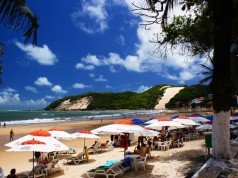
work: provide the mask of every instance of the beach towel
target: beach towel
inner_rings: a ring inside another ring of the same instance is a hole
[[[105,162],[104,162],[102,166],[110,167],[111,166],[119,162],[119,160],[109,160]]]

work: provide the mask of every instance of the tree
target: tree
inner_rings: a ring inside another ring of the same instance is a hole
[[[13,31],[23,30],[24,35],[25,43],[29,41],[30,40],[32,40],[32,42],[35,46],[37,43],[37,31],[39,27],[38,20],[37,16],[31,12],[31,11],[26,4],[25,0],[1,0],[0,3],[0,24],[4,27],[8,29],[15,30]],[[4,54],[3,43],[0,43],[0,56]],[[3,70],[2,62],[0,60],[0,76]]]
[[[232,105],[232,100],[234,93],[234,79],[232,82],[232,77],[237,79],[237,68],[233,69],[233,77],[231,71],[231,62],[236,58],[237,60],[237,54],[231,54],[230,50],[232,42],[233,44],[238,36],[237,26],[235,22],[237,22],[237,2],[232,0],[223,1],[221,0],[186,0],[181,3],[183,5],[182,10],[194,8],[194,14],[197,16],[193,19],[191,18],[175,17],[173,23],[169,24],[168,21],[168,12],[179,2],[175,0],[146,0],[147,6],[143,7],[135,6],[135,11],[140,11],[140,15],[148,18],[144,25],[146,26],[156,23],[160,23],[166,37],[161,41],[157,41],[159,45],[165,44],[166,45],[183,44],[184,49],[195,55],[202,55],[207,54],[213,50],[213,55],[212,59],[213,67],[212,83],[213,101],[214,116],[213,129],[213,155],[217,158],[230,158],[229,126],[230,109]],[[207,38],[202,37],[205,33]],[[146,12],[154,12],[152,14]],[[158,13],[162,13],[161,17]]]

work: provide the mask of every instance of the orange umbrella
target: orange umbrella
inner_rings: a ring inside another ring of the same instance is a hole
[[[41,144],[45,144],[45,143],[34,139],[34,138],[31,140],[27,140],[29,141],[22,142],[22,145],[32,145]]]
[[[177,118],[182,119],[190,119],[185,115],[184,114],[182,115],[183,114],[179,115],[179,117]]]
[[[161,118],[157,118],[158,121],[172,121],[172,119],[168,117],[165,117]]]
[[[78,131],[79,133],[92,134],[91,131],[84,129]]]
[[[133,125],[134,124],[132,120],[126,119],[120,119],[118,120],[117,120],[113,123],[116,124],[129,125]]]
[[[48,130],[49,131],[64,131],[62,129],[55,127]]]
[[[30,135],[35,136],[48,137],[52,135],[48,132],[43,130],[38,130],[30,132]]]

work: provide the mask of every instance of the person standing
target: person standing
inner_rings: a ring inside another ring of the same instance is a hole
[[[13,141],[14,134],[13,129],[11,129],[10,134],[10,141]]]

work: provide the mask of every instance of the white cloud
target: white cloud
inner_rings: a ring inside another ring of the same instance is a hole
[[[94,70],[96,68],[92,65],[87,65],[89,66],[85,66],[85,70]]]
[[[68,91],[61,89],[63,88],[59,85],[54,85],[51,90],[56,93],[59,94],[66,94]]]
[[[120,36],[115,39],[116,43],[117,43],[122,46],[126,45],[125,44],[125,39],[123,35],[118,35]]]
[[[96,55],[92,55],[88,54],[87,56],[81,59],[82,61],[88,64],[95,65],[93,66],[98,66],[102,65],[102,64],[99,59],[98,59]]]
[[[104,86],[108,89],[113,87],[112,86],[108,85]]]
[[[20,103],[20,99],[19,94],[16,90],[8,87],[8,88],[3,89],[0,93],[0,106],[3,105],[15,105]]]
[[[30,91],[34,93],[38,93],[37,89],[35,87],[29,86],[25,86],[25,89],[28,91]]]
[[[0,106],[1,108],[12,109],[41,109],[45,107],[48,103],[45,100],[45,98],[33,100],[34,99],[29,99],[21,100],[20,98],[20,94],[14,89],[7,87],[9,88],[6,88],[1,91],[0,92]]]
[[[114,73],[116,73],[117,72],[115,68],[113,67],[115,66],[111,66],[109,67],[111,72]]]
[[[74,23],[75,26],[80,28],[83,31],[90,34],[97,33],[99,32],[100,33],[105,31],[108,27],[108,18],[107,20],[108,15],[105,9],[106,1],[107,0],[82,0],[81,4],[81,8],[71,14],[71,18]]]
[[[77,63],[75,66],[76,69],[89,70],[94,70],[95,68],[95,66],[93,65],[85,65],[82,63]]]
[[[55,96],[47,95],[44,97],[47,99],[55,99]]]
[[[139,87],[138,88],[136,91],[137,93],[141,93],[150,89],[151,88],[153,87],[149,86],[146,86],[142,85]]]
[[[109,80],[105,79],[103,75],[100,75],[99,77],[94,80],[97,82],[105,82]]]
[[[74,85],[73,83],[73,88],[78,89],[82,89],[90,87],[89,86],[82,83],[75,83]]]
[[[46,100],[43,98],[41,99],[39,99],[35,100],[31,99],[24,101],[24,104],[29,107],[32,108],[43,108],[48,104]]]
[[[95,74],[94,73],[90,73],[89,76],[89,77],[94,78],[95,76]]]
[[[197,77],[196,73],[197,73],[199,65],[201,62],[201,60],[196,60],[192,57],[187,55],[181,55],[180,51],[180,46],[173,50],[173,53],[169,51],[168,52],[166,60],[161,57],[161,52],[153,54],[153,51],[159,46],[150,42],[154,37],[162,31],[160,24],[155,24],[150,26],[150,30],[145,30],[144,26],[138,25],[137,31],[138,43],[139,44],[135,44],[136,50],[136,54],[128,54],[127,56],[123,57],[116,53],[110,52],[108,56],[104,56],[89,54],[81,60],[84,63],[94,65],[95,67],[104,66],[109,66],[109,70],[113,72],[112,67],[116,66],[120,66],[124,68],[129,71],[144,73],[145,72],[152,72],[157,73],[162,76],[171,80],[175,80],[180,83],[183,83]],[[115,0],[114,4],[125,5],[133,14],[132,9],[136,8],[132,4],[133,0],[125,0],[124,3],[118,3],[118,0]],[[180,10],[181,6],[179,7],[174,7],[173,14],[179,15],[187,13]],[[140,23],[142,22],[141,16],[137,22]],[[140,1],[135,2],[143,6]],[[172,75],[170,71],[174,71]]]
[[[21,50],[25,52],[28,57],[32,60],[36,61],[40,64],[45,65],[54,65],[58,60],[55,54],[50,50],[48,46],[44,44],[43,47],[34,46],[31,44],[29,44],[25,45],[19,42],[15,42],[15,45],[19,47]]]
[[[35,82],[36,85],[41,86],[52,86],[52,83],[45,77],[41,77],[37,78],[37,80]]]
[[[85,66],[81,63],[77,63],[75,66],[76,69],[83,69],[84,67]]]

